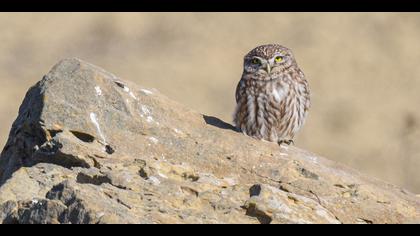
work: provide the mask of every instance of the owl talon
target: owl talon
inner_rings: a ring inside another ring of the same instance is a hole
[[[282,141],[278,141],[278,145],[280,145],[284,143],[284,144],[291,145],[291,144],[294,145],[294,141],[292,140],[280,140]]]

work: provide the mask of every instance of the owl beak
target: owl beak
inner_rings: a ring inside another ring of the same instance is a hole
[[[271,71],[271,69],[270,64],[268,63],[266,63],[265,66],[265,70],[266,70],[269,75]]]

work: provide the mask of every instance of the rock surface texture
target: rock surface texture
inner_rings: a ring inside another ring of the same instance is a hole
[[[232,126],[214,117],[203,115],[172,101],[155,90],[145,88],[123,80],[95,66],[77,59],[66,59],[57,64],[44,78],[29,90],[20,108],[18,116],[12,127],[8,141],[1,154],[0,161],[0,222],[5,223],[416,223],[420,222],[420,199],[413,194],[397,187],[363,175],[352,169],[292,146],[284,146],[256,140],[236,131]]]

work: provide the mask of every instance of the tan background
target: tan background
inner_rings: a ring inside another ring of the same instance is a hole
[[[145,86],[156,88],[168,96],[205,114],[216,116],[230,123],[234,104],[234,91],[241,74],[242,58],[249,50],[260,44],[276,42],[292,48],[298,61],[308,78],[312,89],[313,105],[306,125],[296,140],[296,145],[354,167],[363,172],[405,187],[420,194],[420,14],[415,13],[203,13],[11,13],[0,13],[0,146],[4,145],[11,125],[17,114],[18,108],[28,88],[41,78],[59,60],[66,57],[78,57],[104,68],[125,79],[134,81]]]

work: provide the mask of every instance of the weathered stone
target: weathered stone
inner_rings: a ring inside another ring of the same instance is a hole
[[[250,199],[245,203],[244,207],[247,211],[247,215],[254,216],[262,223],[311,223],[315,222],[320,223],[336,224],[341,222],[336,217],[318,202],[309,198],[292,193],[286,192],[274,187],[265,185],[254,185],[251,189],[252,191]]]
[[[7,202],[3,202],[0,206],[0,219],[3,224],[8,224],[17,223],[18,221],[18,216],[17,214],[18,206],[17,202],[13,201],[5,201]]]
[[[420,221],[420,201],[417,196],[405,190],[359,173],[354,170],[293,146],[284,146],[256,140],[239,133],[230,125],[214,117],[202,115],[171,100],[154,90],[150,90],[121,79],[95,66],[77,59],[66,59],[57,64],[44,78],[29,90],[20,108],[18,116],[11,129],[8,141],[0,156],[0,222],[7,223],[365,223],[411,223]]]

